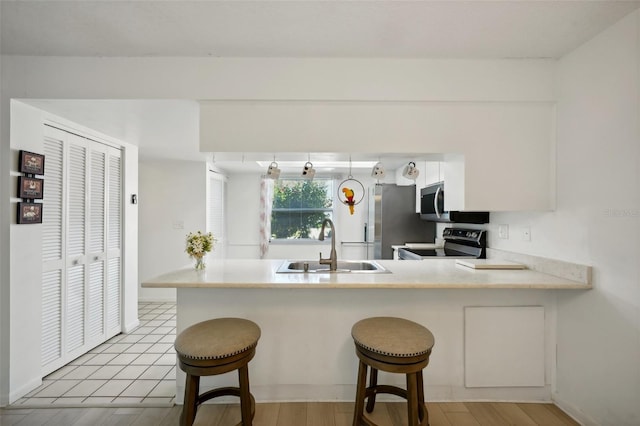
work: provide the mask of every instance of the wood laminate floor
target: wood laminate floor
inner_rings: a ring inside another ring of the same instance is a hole
[[[111,425],[134,426],[173,426],[178,425],[181,406],[160,408],[141,407],[129,408],[62,408],[0,409],[0,426],[96,426]],[[512,425],[535,426],[573,426],[578,424],[553,404],[521,403],[457,403],[428,403],[431,426],[501,426]],[[334,403],[310,402],[308,403],[285,403],[257,404],[254,426],[351,426],[354,403]],[[235,426],[240,419],[239,405],[207,404],[200,408],[194,425],[201,426]],[[382,426],[406,426],[405,403],[377,403],[375,409],[369,418]]]

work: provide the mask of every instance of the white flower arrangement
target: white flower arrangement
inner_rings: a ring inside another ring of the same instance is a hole
[[[203,257],[207,253],[213,250],[213,245],[216,240],[211,233],[203,233],[200,231],[196,231],[198,232],[188,234],[186,240],[186,251],[190,257],[198,259]]]

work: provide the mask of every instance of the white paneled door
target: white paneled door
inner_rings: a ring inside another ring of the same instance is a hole
[[[43,217],[43,241],[42,372],[43,376],[57,369],[121,331],[122,174],[121,149],[45,124],[44,151],[46,160]]]

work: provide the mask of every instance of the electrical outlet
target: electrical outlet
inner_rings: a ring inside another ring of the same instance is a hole
[[[509,237],[509,228],[507,224],[503,224],[498,226],[498,235],[500,239],[508,239]]]
[[[522,240],[525,241],[531,241],[531,231],[530,227],[523,227],[522,230]]]
[[[182,221],[174,221],[173,224],[173,229],[184,229],[184,222]]]

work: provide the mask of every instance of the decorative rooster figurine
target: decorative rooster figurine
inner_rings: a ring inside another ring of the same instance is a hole
[[[353,215],[354,213],[354,205],[355,207],[354,195],[355,195],[353,190],[349,188],[345,187],[341,189],[347,199],[346,203],[349,207],[350,214]]]

